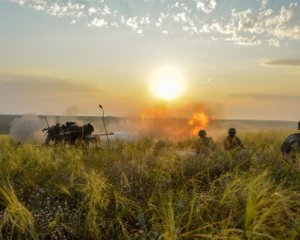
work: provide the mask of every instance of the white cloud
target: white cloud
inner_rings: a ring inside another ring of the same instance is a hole
[[[174,21],[177,22],[181,22],[179,21],[184,22],[186,23],[187,21],[187,16],[186,16],[185,12],[183,12],[176,14],[174,17]]]
[[[230,38],[226,38],[227,41],[237,43],[235,44],[246,46],[256,46],[261,45],[262,41],[256,38],[255,36],[251,37],[234,36]]]
[[[34,5],[33,8],[38,11],[46,10],[44,9],[46,8],[42,5]]]
[[[216,1],[217,0],[196,0],[197,8],[201,10],[206,13],[210,13],[215,9],[217,4]]]
[[[205,24],[200,31],[204,33],[216,33],[228,35],[232,37],[225,37],[226,40],[242,45],[260,45],[262,42],[265,35],[270,40],[266,40],[269,45],[277,47],[280,46],[280,41],[285,38],[289,38],[300,39],[300,26],[292,26],[297,18],[299,19],[296,14],[296,11],[298,6],[296,3],[292,3],[287,6],[282,6],[277,13],[271,9],[262,8],[257,11],[251,9],[247,9],[239,11],[233,9],[229,20],[223,19],[209,25]],[[264,5],[265,6],[267,2],[265,0]]]
[[[106,27],[107,25],[107,23],[104,19],[94,18],[89,25],[89,27],[94,27],[92,26],[103,28],[101,27]]]
[[[138,29],[136,32],[141,35],[143,35],[143,30],[142,29]]]
[[[88,15],[92,15],[97,12],[96,8],[92,7],[91,6],[88,10]]]
[[[295,67],[299,68],[300,66],[300,59],[259,59],[259,63],[262,65],[267,66],[274,66],[279,67],[277,66],[286,67]]]
[[[227,35],[234,34],[236,33],[236,29],[235,28],[232,24],[233,23],[225,23],[225,24],[223,23],[217,22],[212,24],[208,27],[207,25],[206,28],[208,31],[209,32],[216,32]]]
[[[134,30],[134,31],[137,30],[138,26],[137,19],[137,17],[131,17],[127,19],[126,24]]]
[[[290,6],[288,7],[283,6],[281,9],[279,14],[274,16],[268,15],[270,16],[265,19],[265,26],[268,27],[274,27],[282,26],[290,22],[294,16],[295,14],[295,9],[297,5],[298,4],[290,4]]]
[[[107,15],[111,14],[111,12],[110,8],[106,5],[105,5],[102,12],[104,14],[102,15]]]
[[[241,32],[253,32],[254,24],[255,26],[255,21],[252,17],[252,11],[251,9],[247,9],[245,10],[240,12],[232,11],[232,19],[236,24],[236,31]]]
[[[57,0],[53,1],[41,0],[10,0],[24,7],[28,7],[38,11],[43,11],[52,16],[69,18],[69,22],[72,24],[79,21],[85,21],[88,27],[98,27],[105,28],[126,26],[133,31],[144,36],[158,30],[163,35],[172,33],[183,37],[198,36],[202,39],[206,37],[206,40],[212,39],[222,41],[230,41],[236,44],[245,45],[258,45],[264,42],[272,46],[277,47],[291,39],[300,40],[300,12],[298,4],[293,2],[299,0],[288,0],[280,6],[274,5],[272,1],[264,0],[260,0],[256,5],[252,4],[248,6],[236,5],[239,9],[229,9],[220,5],[225,4],[216,0],[196,0],[188,1],[184,0],[168,1],[144,0],[135,5],[129,0],[124,1],[114,0],[88,0],[84,1],[74,0]],[[218,6],[218,14],[214,13]]]
[[[151,22],[149,16],[145,16],[147,17],[142,17],[139,22],[141,22],[139,23],[143,25],[147,25],[151,24]]]
[[[280,41],[277,39],[271,38],[273,39],[269,39],[268,42],[268,44],[271,46],[279,47],[280,45]]]

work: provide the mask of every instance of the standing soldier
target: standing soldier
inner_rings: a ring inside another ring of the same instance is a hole
[[[200,130],[198,133],[198,134],[200,138],[197,144],[196,151],[196,153],[199,157],[199,155],[206,156],[210,154],[215,148],[216,146],[212,138],[205,135],[207,135],[205,130]]]
[[[224,149],[226,150],[230,150],[238,148],[243,148],[243,145],[241,141],[236,135],[236,129],[234,128],[229,128],[228,131],[228,136],[224,139],[223,143],[224,145]]]

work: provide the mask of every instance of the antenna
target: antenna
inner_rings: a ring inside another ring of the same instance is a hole
[[[101,109],[103,114],[102,115],[102,121],[105,129],[106,137],[107,135],[107,139],[108,149],[110,147],[108,133],[106,127],[104,116],[104,110],[101,104],[99,104],[99,108]]]

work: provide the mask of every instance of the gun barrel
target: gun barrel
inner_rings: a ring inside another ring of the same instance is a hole
[[[103,136],[114,135],[114,133],[112,131],[111,133],[107,133],[106,135],[106,133],[100,134],[94,134],[98,136]]]

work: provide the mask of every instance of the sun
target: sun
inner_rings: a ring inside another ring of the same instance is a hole
[[[152,82],[151,91],[156,98],[167,100],[173,100],[177,98],[183,94],[184,90],[184,85],[183,76],[181,72],[178,68],[170,66],[166,66],[159,68],[155,73],[152,80]]]

